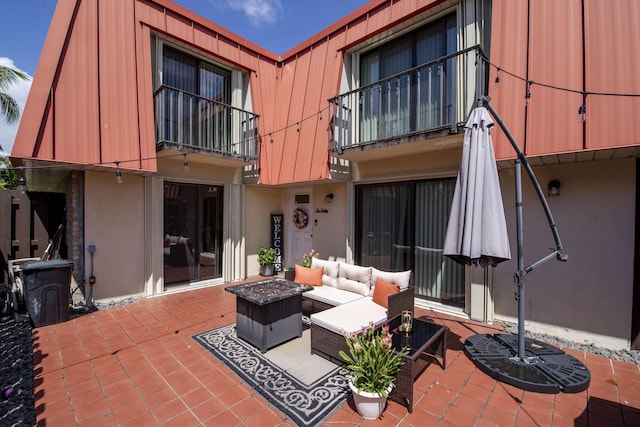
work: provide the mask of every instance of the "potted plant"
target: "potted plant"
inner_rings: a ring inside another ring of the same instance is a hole
[[[386,400],[394,385],[396,375],[404,363],[404,358],[408,353],[409,349],[395,350],[392,346],[392,337],[387,324],[378,332],[371,323],[368,328],[364,328],[360,333],[345,334],[345,338],[349,352],[348,354],[343,350],[339,350],[339,355],[347,363],[341,373],[347,376],[349,386],[353,394],[354,403],[360,415],[366,419],[377,419],[385,408]]]
[[[274,264],[277,259],[276,253],[274,248],[259,247],[258,252],[258,262],[260,266],[260,274],[263,276],[272,276],[274,273]]]
[[[314,257],[318,257],[319,256],[318,252],[317,254],[313,248],[308,254],[306,253],[303,255],[301,260],[300,261],[300,265],[304,267],[310,268],[312,265],[312,260]]]

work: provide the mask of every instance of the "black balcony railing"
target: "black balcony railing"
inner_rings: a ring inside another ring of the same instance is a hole
[[[223,103],[212,100],[187,92],[166,86],[161,86],[154,95],[156,142],[175,144],[179,151],[186,148],[205,151],[226,156],[234,156],[247,160],[257,160],[259,155],[258,127],[259,116],[253,113],[239,109]]]
[[[488,64],[483,60],[478,47],[473,47],[437,59],[425,64],[346,93],[337,96],[329,100],[329,112],[332,119],[329,131],[329,149],[338,152],[351,148],[386,140],[402,138],[433,131],[449,129],[455,133],[459,124],[465,121],[479,94],[484,94]]]

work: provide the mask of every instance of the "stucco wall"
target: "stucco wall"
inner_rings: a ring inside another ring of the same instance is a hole
[[[319,258],[327,260],[329,256],[346,258],[347,224],[348,220],[347,207],[347,188],[346,183],[337,183],[335,184],[314,186],[313,191],[313,222],[312,247],[319,254]],[[325,197],[329,194],[333,194],[333,198],[331,202],[325,201]],[[318,209],[327,211],[317,212]]]
[[[246,230],[245,239],[247,271],[247,276],[254,276],[259,274],[259,267],[257,259],[258,246],[270,247],[271,241],[271,227],[270,222],[271,218],[270,214],[283,214],[284,198],[284,189],[276,188],[265,186],[246,186],[246,203],[245,218]]]
[[[533,168],[545,193],[549,180],[556,179],[561,182],[560,196],[547,198],[569,260],[565,263],[554,260],[547,262],[525,276],[526,329],[561,335],[576,341],[611,347],[628,347],[630,333],[632,308],[635,206],[635,159],[568,164]],[[517,269],[514,169],[505,169],[500,174],[503,196],[512,251],[512,261],[501,263],[496,269],[496,282],[493,290],[496,318],[515,321],[518,315],[513,274]],[[523,169],[524,255],[525,265],[529,265],[550,253],[555,244],[542,208]]]
[[[114,172],[86,172],[85,177],[85,252],[89,245],[96,245],[93,263],[93,273],[96,278],[96,283],[93,288],[95,300],[107,300],[133,295],[142,294],[144,290],[144,256],[145,250],[144,227],[144,179],[138,176],[124,175],[122,184],[117,184]],[[91,260],[87,251],[86,258],[87,280],[91,274]]]

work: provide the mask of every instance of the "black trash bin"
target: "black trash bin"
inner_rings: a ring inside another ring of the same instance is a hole
[[[23,274],[24,297],[28,313],[34,327],[44,326],[67,321],[69,314],[69,301],[71,277],[73,262],[62,259],[56,259],[47,261],[33,261],[25,263],[21,267]]]

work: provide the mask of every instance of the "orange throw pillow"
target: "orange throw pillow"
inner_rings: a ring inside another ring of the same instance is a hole
[[[373,296],[373,302],[374,302],[388,309],[388,296],[400,292],[399,286],[388,282],[378,277],[375,286]]]
[[[309,268],[295,264],[295,277],[294,281],[298,283],[310,286],[322,286],[323,267]]]

